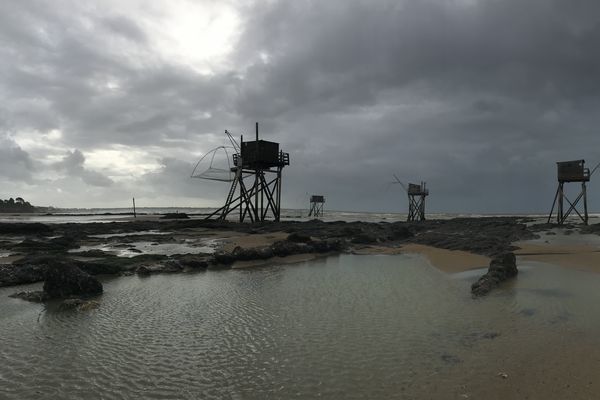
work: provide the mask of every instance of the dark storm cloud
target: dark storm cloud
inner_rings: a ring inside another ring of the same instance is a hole
[[[227,189],[187,178],[196,153],[220,144],[224,128],[251,136],[254,121],[260,121],[263,138],[281,142],[285,151],[291,152],[292,165],[286,169],[284,187],[285,206],[303,206],[309,193],[318,192],[327,195],[329,208],[404,210],[404,195],[387,186],[393,172],[410,181],[427,180],[431,189],[431,207],[440,211],[544,211],[553,194],[555,160],[579,158],[600,162],[599,113],[600,71],[600,3],[589,0],[450,0],[352,1],[260,1],[237,6],[244,26],[227,67],[206,75],[154,53],[153,38],[134,15],[84,6],[79,2],[4,2],[0,8],[0,55],[11,62],[0,64],[0,90],[5,110],[0,116],[15,131],[60,129],[65,150],[75,148],[85,152],[109,145],[164,148],[158,169],[137,179],[145,193],[168,193],[174,200],[197,197],[204,200],[217,198]],[[104,175],[83,169],[83,153],[74,152],[65,157],[63,170],[96,186],[110,183]],[[592,183],[591,197],[600,196]],[[189,152],[189,160],[174,156]]]
[[[555,160],[585,157],[589,162],[600,161],[597,150],[600,140],[595,129],[600,121],[596,112],[600,91],[600,53],[594,50],[600,42],[600,3],[589,1],[465,1],[331,2],[324,4],[313,2],[277,2],[253,15],[241,47],[249,49],[242,57],[256,57],[248,72],[253,75],[237,102],[240,112],[250,118],[257,115],[278,124],[278,128],[291,133],[285,140],[293,151],[308,149],[303,155],[306,170],[296,178],[301,187],[332,192],[345,207],[390,208],[389,196],[382,200],[380,184],[396,172],[408,180],[428,180],[432,189],[432,206],[438,210],[515,211],[544,211],[555,180]],[[256,48],[269,56],[264,64],[256,55]],[[327,183],[315,182],[315,176]],[[353,190],[358,183],[363,190]]]
[[[267,90],[276,104],[279,98],[295,107],[341,101],[343,106],[354,104],[371,104],[379,91],[419,84],[435,93],[453,91],[488,91],[542,101],[562,99],[567,96],[579,97],[587,93],[595,95],[600,84],[594,77],[600,62],[599,54],[593,50],[600,38],[597,16],[600,9],[598,2],[586,1],[565,2],[540,0],[520,1],[442,1],[421,0],[398,2],[328,2],[324,5],[313,2],[276,2],[274,7],[260,11],[248,25],[245,48],[262,50],[272,56],[272,63],[258,69],[265,81],[261,88]]]

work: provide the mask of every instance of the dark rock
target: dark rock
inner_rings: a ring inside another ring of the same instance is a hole
[[[76,265],[83,271],[91,275],[114,274],[121,273],[123,269],[118,263],[120,257],[112,256],[107,256],[103,259],[83,262],[75,262]]]
[[[518,270],[516,264],[516,258],[514,253],[504,253],[491,260],[487,273],[482,276],[479,280],[472,285],[471,290],[473,296],[482,296],[488,294],[492,289],[496,287],[502,282],[518,274]]]
[[[108,253],[99,249],[90,249],[92,250],[87,250],[82,252],[78,252],[76,253],[77,257],[101,258],[106,257],[112,255]]]
[[[355,244],[370,244],[377,243],[378,241],[377,237],[374,235],[369,233],[363,232],[353,237],[351,242]]]
[[[143,265],[136,268],[136,272],[138,275],[147,276],[151,274],[151,270],[146,266],[143,266]]]
[[[314,241],[309,245],[310,252],[321,253],[335,252],[343,250],[343,242],[338,239],[329,239],[331,240]]]
[[[518,270],[516,264],[516,258],[513,252],[500,254],[491,260],[490,265],[488,272],[492,272],[503,280],[518,275]]]
[[[189,216],[185,213],[167,213],[160,218],[163,219],[189,219]]]
[[[287,240],[292,242],[301,243],[307,243],[312,241],[311,237],[307,235],[302,233],[295,232],[288,235]]]
[[[217,264],[229,265],[236,261],[234,257],[231,253],[219,252],[218,252],[213,255],[214,262]]]
[[[102,285],[97,279],[84,272],[75,265],[68,263],[55,263],[48,266],[43,289],[48,298],[66,298],[71,296],[90,295],[100,294],[103,290]]]
[[[69,234],[68,234],[52,239],[48,242],[56,249],[65,249],[65,250],[77,248],[79,247],[78,242],[82,237],[81,235]]]
[[[413,234],[410,229],[406,226],[405,225],[393,224],[391,230],[391,234],[390,236],[392,240],[399,240],[408,238],[412,236],[413,236]]]
[[[276,256],[283,257],[295,254],[306,252],[306,246],[301,245],[297,243],[284,240],[285,241],[278,241],[274,243],[271,247],[274,255]]]
[[[53,230],[50,226],[40,223],[0,223],[0,234],[41,234],[46,235],[51,234]]]
[[[204,257],[201,258],[193,255],[183,256],[178,259],[178,261],[183,267],[188,268],[195,270],[200,270],[207,269],[208,263]]]
[[[231,268],[231,264],[223,264],[212,262],[211,264],[210,262],[207,269],[210,270],[222,270],[229,269]]]
[[[35,240],[27,238],[13,247],[13,249],[23,252],[32,253],[48,253],[65,252],[70,249],[78,248],[80,246],[77,244],[78,238],[72,235],[71,235],[54,238],[49,240]]]
[[[357,235],[364,233],[363,232],[361,228],[357,226],[343,226],[340,232],[343,236],[349,237]]]
[[[180,272],[184,269],[180,262],[176,260],[168,260],[158,265],[158,269],[157,272],[172,273]]]
[[[260,260],[267,259],[273,257],[274,253],[272,248],[268,247],[254,248],[244,249],[238,246],[233,250],[232,255],[235,260],[245,261],[254,260]]]
[[[23,264],[15,263],[13,264],[4,264],[0,265],[0,287],[5,286],[9,286],[32,283],[43,281],[46,273],[47,265],[43,264],[39,265],[37,264]]]
[[[47,300],[48,296],[42,291],[22,291],[24,292],[19,292],[9,295],[9,297],[16,298],[32,302],[42,302]]]

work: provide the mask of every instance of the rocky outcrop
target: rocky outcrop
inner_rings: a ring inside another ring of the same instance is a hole
[[[417,223],[399,222],[346,222],[342,221],[326,222],[316,220],[301,222],[294,221],[249,223],[242,224],[228,221],[203,220],[198,218],[185,219],[185,213],[175,213],[176,219],[150,220],[141,219],[127,222],[44,224],[32,223],[6,224],[0,223],[0,251],[19,258],[10,265],[0,265],[0,286],[14,285],[44,281],[48,267],[56,263],[72,264],[90,275],[111,274],[133,274],[137,269],[140,274],[226,268],[236,261],[265,260],[275,256],[283,257],[303,253],[318,253],[339,252],[348,246],[363,247],[372,244],[396,246],[406,243],[416,243],[452,250],[461,250],[492,257],[514,250],[512,242],[534,238],[536,230],[525,225],[526,219],[514,217],[472,218],[460,218],[445,220],[429,220]],[[175,235],[191,236],[200,229],[212,236],[214,230],[262,235],[283,232],[287,233],[287,239],[260,248],[237,248],[232,251],[220,251],[213,255],[179,254],[172,255],[150,254],[140,254],[133,257],[122,257],[99,250],[91,250],[74,253],[69,251],[83,245],[94,245],[104,242],[110,242],[112,247],[131,248],[134,241],[146,241],[156,243],[176,243]],[[100,240],[97,235],[119,235]],[[129,233],[133,236],[122,236]]]
[[[311,240],[307,242],[301,242],[286,240],[277,241],[270,246],[244,249],[238,246],[232,252],[219,252],[214,254],[213,259],[213,263],[217,265],[229,265],[237,261],[265,260],[275,256],[280,257],[284,257],[297,254],[310,253],[324,253],[341,251],[344,247],[344,242],[338,239],[331,239],[327,240]]]
[[[478,297],[488,294],[492,289],[496,287],[502,282],[517,275],[518,271],[516,264],[516,258],[514,254],[510,252],[501,254],[491,260],[488,272],[482,276],[479,280],[472,285],[471,290],[473,296]]]
[[[289,235],[288,234],[287,240],[291,242],[303,243],[307,243],[312,241],[311,237],[310,236],[303,233],[295,232],[294,232]]]
[[[44,265],[44,280],[43,291],[25,291],[12,294],[8,297],[19,298],[27,301],[36,302],[42,302],[54,299],[64,299],[78,297],[86,297],[101,294],[103,290],[102,284],[95,278],[87,274],[72,263],[57,262]]]
[[[160,218],[163,219],[189,219],[189,216],[185,213],[167,213]]]
[[[7,297],[16,298],[32,302],[42,302],[48,300],[48,298],[46,294],[42,291],[24,291],[20,292],[14,293]]]
[[[515,250],[512,242],[531,239],[538,237],[527,228],[525,224],[513,217],[487,217],[485,218],[458,218],[450,220],[431,220],[419,225],[411,225],[411,229],[419,229],[423,232],[417,232],[414,237],[407,239],[410,242],[451,250],[460,250],[492,257]]]
[[[95,278],[84,272],[75,265],[67,263],[55,263],[48,266],[43,289],[48,299],[96,295],[102,293],[103,289],[102,284]]]
[[[46,271],[46,265],[24,264],[25,265],[9,264],[2,264],[0,267],[0,287],[5,286],[10,286],[33,283],[41,281],[44,279]]]
[[[0,223],[0,234],[29,234],[44,235],[52,233],[53,229],[50,225],[39,223]]]

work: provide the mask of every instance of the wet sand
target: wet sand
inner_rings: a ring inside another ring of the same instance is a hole
[[[600,248],[587,244],[567,244],[563,245],[555,243],[548,244],[540,243],[521,242],[515,244],[521,249],[514,251],[519,260],[534,261],[557,265],[566,268],[598,273],[600,273]]]
[[[408,244],[399,247],[377,246],[367,246],[353,251],[354,254],[364,255],[381,254],[419,254],[423,256],[428,260],[430,264],[444,272],[449,273],[456,273],[474,269],[487,268],[491,258],[464,251],[456,250],[447,250],[425,245],[415,244]]]
[[[461,272],[473,269],[486,268],[489,266],[490,258],[488,257],[458,250],[446,250],[424,245],[414,244],[409,244],[401,247],[402,253],[417,253],[425,256],[432,265],[441,270],[448,273],[454,273]]]
[[[269,246],[278,241],[287,239],[288,234],[284,232],[276,232],[264,234],[252,234],[227,231],[217,231],[212,234],[218,238],[223,240],[222,250],[230,252],[231,251],[238,246],[244,248],[252,248]]]

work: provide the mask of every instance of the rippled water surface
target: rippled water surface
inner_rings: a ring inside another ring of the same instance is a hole
[[[211,399],[318,398],[341,399],[384,398],[533,398],[548,391],[562,398],[592,398],[599,389],[594,377],[600,366],[599,276],[533,263],[522,267],[518,279],[484,300],[471,300],[468,288],[480,271],[446,276],[416,256],[340,256],[294,265],[185,274],[116,278],[104,281],[105,292],[99,299],[100,307],[90,311],[58,311],[55,304],[40,305],[6,297],[19,288],[0,288],[0,399],[130,399]]]

